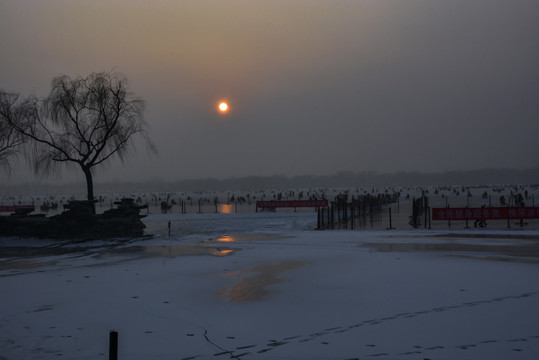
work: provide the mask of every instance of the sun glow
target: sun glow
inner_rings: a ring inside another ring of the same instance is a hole
[[[218,106],[219,111],[223,113],[227,112],[229,107],[228,108],[228,104],[225,102],[220,102]]]

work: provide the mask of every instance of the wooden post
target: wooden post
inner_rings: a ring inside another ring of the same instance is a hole
[[[111,331],[109,335],[109,360],[117,360],[118,358],[118,332],[115,331]]]
[[[327,219],[328,227],[331,223],[330,214],[330,207],[328,207],[326,208],[327,214]],[[330,204],[329,206],[331,206]]]
[[[448,226],[450,229],[451,225],[451,221],[452,220],[448,219]],[[449,207],[450,206],[446,207],[449,208]]]
[[[350,216],[351,228],[353,231],[354,227],[354,210],[353,201],[350,205]]]
[[[424,223],[424,228],[427,229],[428,225],[427,226],[428,218],[428,210],[429,206],[428,197],[424,196],[423,197],[424,216],[424,220],[425,224]]]
[[[354,209],[353,196],[352,198],[352,202],[350,204],[350,212],[351,226],[352,231],[354,228],[354,217],[355,213]]]
[[[387,229],[395,229],[392,226],[392,210],[390,206],[389,209],[389,228]]]
[[[412,198],[412,224],[413,228],[418,228],[419,224],[418,225],[419,219],[420,205],[419,203],[420,199],[418,199]]]
[[[345,204],[345,219],[347,222],[350,214],[349,211],[348,207],[349,209],[349,202],[348,204],[347,199],[346,197]]]

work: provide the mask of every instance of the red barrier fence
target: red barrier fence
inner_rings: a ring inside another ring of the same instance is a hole
[[[271,208],[286,207],[290,208],[303,207],[328,207],[329,205],[328,200],[291,200],[279,201],[276,200],[272,201],[257,201],[257,208]]]
[[[435,220],[488,220],[517,219],[535,219],[539,218],[539,207],[486,207],[484,208],[432,208],[432,219]]]
[[[35,206],[33,205],[14,205],[10,206],[0,206],[0,212],[14,212],[18,209],[31,209],[32,211],[35,210]]]

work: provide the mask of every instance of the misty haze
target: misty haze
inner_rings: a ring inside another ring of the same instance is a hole
[[[537,11],[536,1],[505,2],[477,1],[439,1],[427,3],[419,1],[282,1],[262,2],[225,1],[151,3],[146,1],[102,3],[55,1],[44,3],[0,1],[3,51],[0,79],[1,90],[40,97],[48,95],[52,78],[64,74],[74,78],[96,72],[116,70],[126,75],[130,90],[146,101],[145,119],[160,155],[151,157],[140,147],[122,164],[111,163],[95,171],[96,181],[145,181],[157,178],[165,181],[252,176],[330,175],[340,171],[391,173],[401,171],[433,172],[486,169],[527,169],[539,166],[538,77],[535,65],[539,62]],[[3,182],[30,181],[31,173],[22,161]],[[61,177],[53,176],[49,181],[83,180],[82,175],[63,170]],[[217,110],[221,100],[230,103],[226,115]]]

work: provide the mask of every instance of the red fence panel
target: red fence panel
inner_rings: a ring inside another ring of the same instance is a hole
[[[271,201],[257,201],[257,208],[269,208],[288,207],[288,208],[295,207],[293,208],[300,207],[328,207],[329,205],[328,200],[275,200]]]
[[[539,218],[539,207],[488,207],[483,208],[432,208],[432,220],[474,220],[481,219],[487,220],[516,219],[535,219]]]

